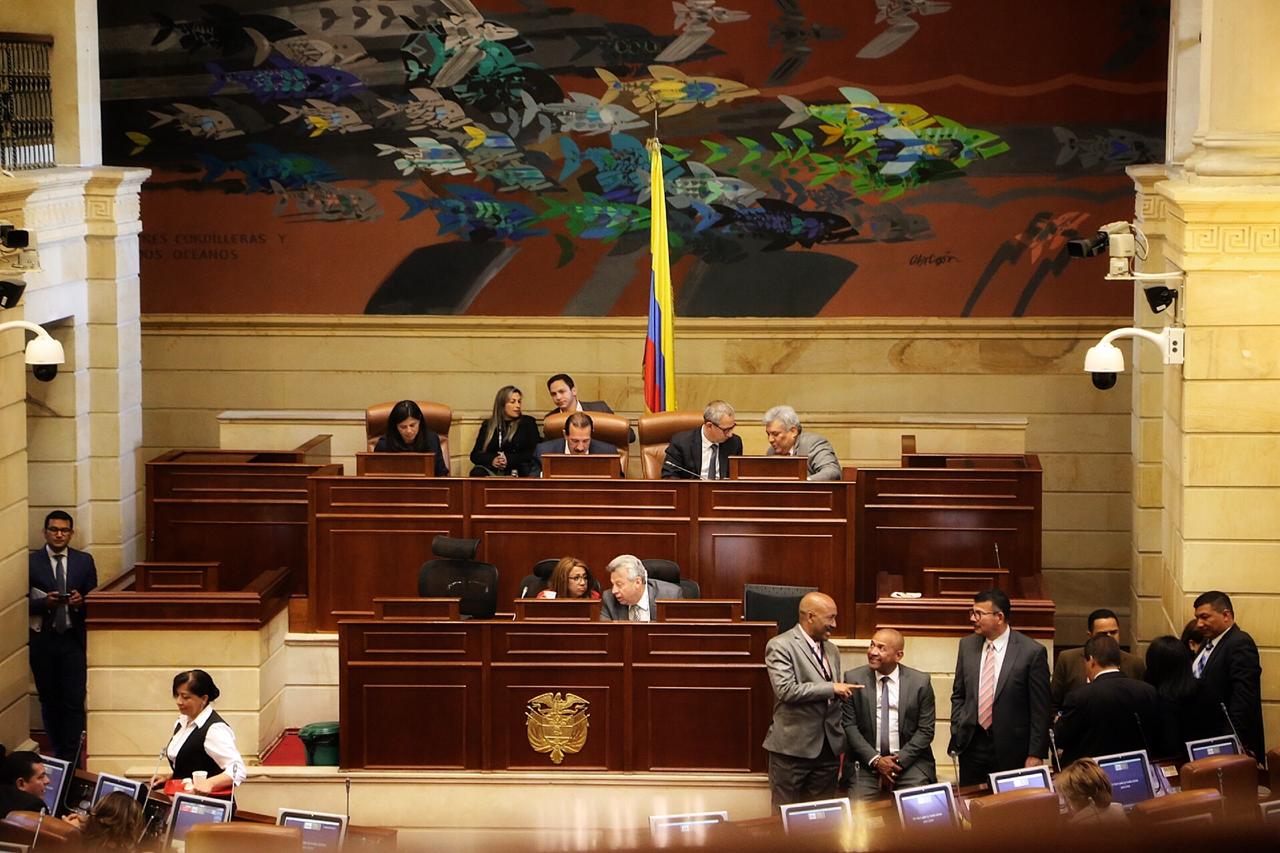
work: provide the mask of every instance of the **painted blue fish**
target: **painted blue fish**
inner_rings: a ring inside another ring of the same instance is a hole
[[[784,201],[763,197],[756,208],[738,209],[718,204],[712,206],[721,218],[717,227],[736,231],[746,236],[769,240],[763,251],[777,251],[794,244],[809,248],[820,243],[843,241],[858,234],[846,218],[828,212],[804,210]]]
[[[499,200],[487,193],[474,187],[450,185],[446,188],[453,197],[425,199],[410,193],[399,191],[395,193],[409,205],[401,220],[410,219],[430,209],[436,213],[441,235],[454,233],[474,243],[497,239],[521,240],[530,237],[546,235],[545,229],[530,228],[539,220],[533,210],[524,204]]]
[[[247,146],[252,156],[244,159],[225,161],[211,155],[202,153],[198,155],[207,170],[202,182],[212,183],[228,172],[239,171],[244,177],[247,193],[272,191],[270,182],[274,181],[286,190],[301,188],[320,181],[331,182],[342,180],[342,175],[326,163],[316,158],[296,153],[283,153],[271,146],[252,142]]]
[[[642,142],[626,134],[612,134],[610,138],[611,148],[595,147],[581,151],[575,142],[567,135],[560,136],[561,149],[565,159],[560,178],[561,184],[580,169],[584,161],[592,163],[596,167],[595,178],[606,198],[615,201],[642,203],[648,200],[650,191],[649,155]],[[664,155],[664,175],[669,182],[681,173],[678,162]]]
[[[335,102],[365,87],[357,77],[344,70],[330,67],[301,67],[279,56],[271,56],[267,67],[244,71],[228,71],[215,63],[206,64],[206,68],[215,78],[210,94],[217,93],[230,83],[243,86],[262,103],[313,98]]]
[[[582,201],[561,202],[551,198],[543,199],[549,208],[539,219],[564,218],[567,229],[576,236],[585,239],[614,240],[628,232],[647,230],[651,221],[648,207],[612,201],[598,194],[586,193]]]

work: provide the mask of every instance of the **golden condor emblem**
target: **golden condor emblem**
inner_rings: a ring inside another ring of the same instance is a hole
[[[527,704],[526,713],[528,741],[536,753],[549,753],[553,764],[561,764],[565,755],[579,752],[587,741],[590,702],[572,693],[563,694],[548,692],[532,698]]]

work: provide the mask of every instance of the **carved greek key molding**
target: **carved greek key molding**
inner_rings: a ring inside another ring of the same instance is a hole
[[[1280,254],[1280,224],[1241,224],[1237,223],[1207,226],[1190,226],[1185,230],[1184,250],[1190,252],[1208,252]]]

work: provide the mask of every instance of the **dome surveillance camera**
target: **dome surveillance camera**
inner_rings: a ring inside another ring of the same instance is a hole
[[[51,337],[47,331],[37,324],[26,321],[8,321],[0,324],[0,332],[12,329],[20,329],[35,333],[36,337],[27,344],[25,350],[25,363],[32,366],[36,379],[45,382],[51,381],[57,375],[57,366],[65,362],[65,354],[61,343]]]
[[[58,364],[35,364],[32,369],[34,378],[41,382],[51,382],[58,374]]]
[[[1091,374],[1093,385],[1100,390],[1109,390],[1117,384],[1118,374],[1125,370],[1123,353],[1111,342],[1124,337],[1146,339],[1160,349],[1164,364],[1184,364],[1185,328],[1166,327],[1158,334],[1142,329],[1127,327],[1109,332],[1094,346],[1089,348],[1085,356],[1084,371]]]

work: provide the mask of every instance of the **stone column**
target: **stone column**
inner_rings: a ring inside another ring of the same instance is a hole
[[[139,190],[149,173],[146,169],[94,168],[86,189],[87,309],[89,397],[89,434],[90,500],[94,522],[95,556],[103,583],[140,559],[145,516],[142,494],[142,464],[141,356],[138,235],[141,231]]]

